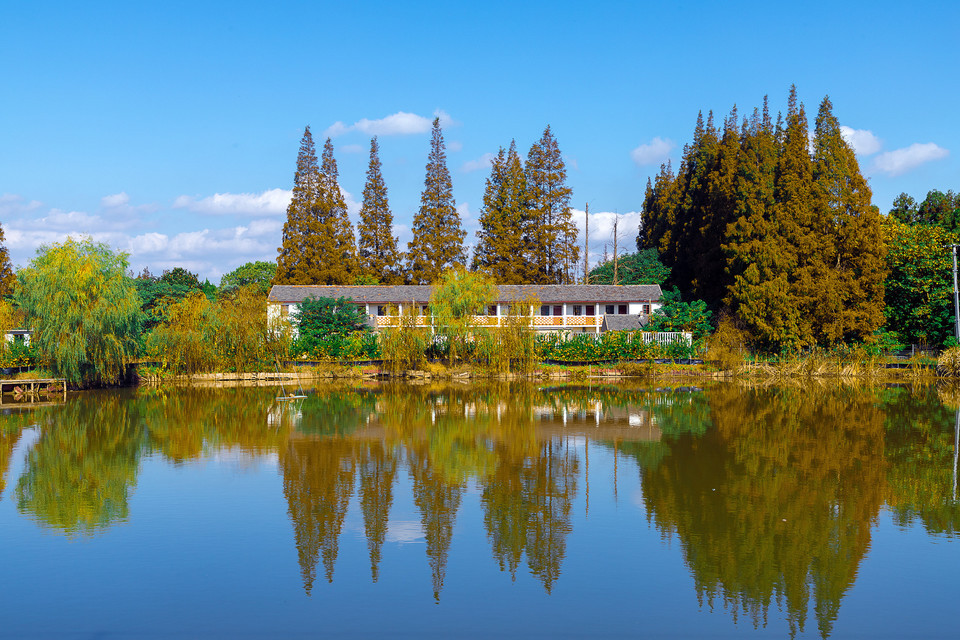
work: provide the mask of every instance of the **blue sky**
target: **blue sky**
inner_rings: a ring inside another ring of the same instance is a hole
[[[610,241],[613,215],[622,214],[621,244],[632,248],[645,182],[668,157],[676,163],[691,135],[698,111],[714,110],[719,123],[734,104],[746,115],[769,94],[773,112],[784,110],[789,86],[794,82],[812,120],[825,94],[850,135],[882,212],[902,190],[921,200],[929,189],[960,189],[960,136],[956,71],[960,50],[956,36],[960,2],[825,2],[494,2],[472,3],[384,2],[6,2],[0,5],[0,218],[14,265],[27,265],[39,244],[85,233],[128,253],[134,270],[186,267],[213,281],[248,260],[275,260],[302,132],[309,124],[319,145],[330,134],[355,224],[365,178],[370,136],[377,133],[398,236],[405,244],[422,186],[432,117],[442,116],[454,193],[472,244],[490,155],[514,139],[523,154],[550,124],[565,156],[578,220],[589,202],[591,250],[596,260]]]

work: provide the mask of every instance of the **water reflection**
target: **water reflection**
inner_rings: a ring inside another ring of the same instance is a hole
[[[590,455],[597,445],[634,462],[640,474],[642,502],[650,521],[664,536],[678,541],[702,606],[720,608],[759,627],[767,623],[771,604],[782,610],[792,633],[804,632],[811,611],[820,635],[830,636],[843,598],[855,581],[881,510],[889,510],[902,527],[920,523],[931,535],[954,536],[960,531],[960,512],[956,498],[956,426],[960,394],[933,388],[744,388],[727,384],[702,391],[576,386],[540,388],[522,384],[479,386],[431,384],[416,387],[373,384],[361,387],[333,385],[311,391],[303,401],[277,402],[275,389],[149,389],[85,394],[62,405],[4,418],[0,432],[0,497],[10,482],[19,511],[50,530],[89,537],[131,517],[130,502],[144,458],[152,455],[178,466],[228,447],[255,456],[276,456],[293,536],[304,593],[311,594],[318,576],[333,583],[350,504],[359,507],[371,580],[377,583],[400,483],[409,480],[411,507],[418,515],[434,600],[442,596],[457,518],[469,490],[476,490],[492,561],[514,580],[523,565],[549,595],[561,578],[578,499],[589,509]],[[8,478],[12,454],[27,423],[40,431],[18,478]]]

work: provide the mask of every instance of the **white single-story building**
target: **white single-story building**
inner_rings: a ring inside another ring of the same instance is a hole
[[[500,326],[510,312],[510,305],[536,303],[532,305],[533,325],[539,331],[562,331],[597,333],[604,330],[629,326],[638,328],[646,324],[648,317],[660,307],[661,289],[656,285],[502,285],[497,287],[497,300],[486,309],[486,315],[476,317],[476,325]],[[267,313],[270,320],[284,318],[296,309],[298,304],[308,297],[349,298],[368,315],[373,330],[397,325],[401,314],[413,308],[419,326],[430,326],[429,300],[434,287],[413,285],[381,286],[274,285],[269,293]]]

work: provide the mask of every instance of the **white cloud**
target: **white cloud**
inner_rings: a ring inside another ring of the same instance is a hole
[[[174,208],[181,208],[200,213],[216,215],[281,215],[285,212],[292,196],[292,191],[276,188],[258,194],[246,193],[235,194],[227,193],[217,193],[211,196],[198,199],[192,196],[184,195],[177,197],[173,204]]]
[[[341,121],[336,122],[324,131],[324,137],[336,137],[355,130],[372,136],[409,135],[426,133],[431,130],[433,119],[404,111],[399,112],[378,119],[363,118],[348,126]],[[441,127],[445,128],[458,124],[445,111],[437,109],[433,115],[439,118]]]
[[[462,150],[463,146],[462,142],[458,141],[451,141],[447,143],[447,150],[451,152],[459,152]]]
[[[101,207],[106,208],[117,208],[128,204],[130,200],[129,195],[124,192],[119,192],[121,193],[106,196],[101,199]]]
[[[892,177],[900,175],[918,167],[923,164],[944,158],[949,154],[948,150],[941,147],[934,143],[915,143],[907,147],[882,153],[874,159],[873,165],[875,169]]]
[[[364,150],[364,146],[357,144],[348,144],[340,147],[340,151],[344,153],[349,154],[362,153]]]
[[[362,206],[362,201],[357,201],[351,193],[342,187],[342,185],[337,185],[339,186],[347,207],[348,214],[355,219],[359,217],[359,213]]]
[[[470,173],[478,170],[490,168],[496,155],[488,152],[476,159],[465,162],[461,167],[460,171],[464,173]]]
[[[882,141],[869,130],[856,129],[846,126],[841,125],[840,130],[841,134],[844,139],[853,149],[856,154],[862,156],[868,156],[878,152],[882,147]]]
[[[15,215],[31,212],[42,207],[42,203],[36,200],[26,201],[20,196],[15,194],[5,194],[0,195],[0,217],[5,224],[7,219]]]
[[[668,139],[664,139],[659,137],[654,137],[649,143],[641,144],[631,151],[631,156],[634,162],[640,166],[658,164],[666,161],[675,146],[674,142]]]

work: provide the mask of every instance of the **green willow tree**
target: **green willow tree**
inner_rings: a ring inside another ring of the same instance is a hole
[[[532,220],[529,246],[531,253],[529,258],[537,272],[528,277],[527,284],[568,284],[574,281],[580,259],[577,229],[573,222],[570,204],[572,190],[566,183],[565,165],[557,142],[548,124],[540,140],[532,145],[527,157],[524,169],[526,182],[528,205],[532,210]]]
[[[338,184],[338,172],[331,141],[326,139],[321,166],[318,162],[309,125],[305,130],[298,155],[292,198],[287,210],[287,220],[284,226],[282,245],[279,249],[278,266],[274,284],[349,284],[354,282],[357,272],[355,241],[345,202]]]
[[[499,284],[526,284],[537,281],[536,263],[528,246],[537,232],[528,202],[526,177],[513,140],[507,152],[501,147],[491,166],[491,175],[487,180],[477,234],[478,242],[474,255],[472,268],[487,274]]]
[[[132,279],[125,276],[129,264],[125,253],[114,253],[107,245],[88,240],[68,238],[65,242],[41,246],[28,267],[20,270],[14,299],[25,315],[27,325],[35,331],[31,341],[42,359],[47,362],[56,376],[68,379],[71,383],[85,385],[114,384],[124,375],[126,365],[136,353],[136,338],[140,329],[140,300]]]
[[[408,279],[413,284],[429,284],[435,281],[443,270],[452,267],[465,265],[467,257],[463,244],[466,233],[463,229],[452,191],[452,183],[446,163],[445,145],[438,117],[433,120],[430,152],[428,158],[420,208],[413,221],[413,239],[408,243],[407,260]]]
[[[372,137],[370,147],[370,158],[360,215],[358,251],[362,273],[386,285],[403,284],[402,265],[402,256],[397,247],[397,241],[392,232],[393,216],[389,207],[386,185],[383,178],[377,138]]]

